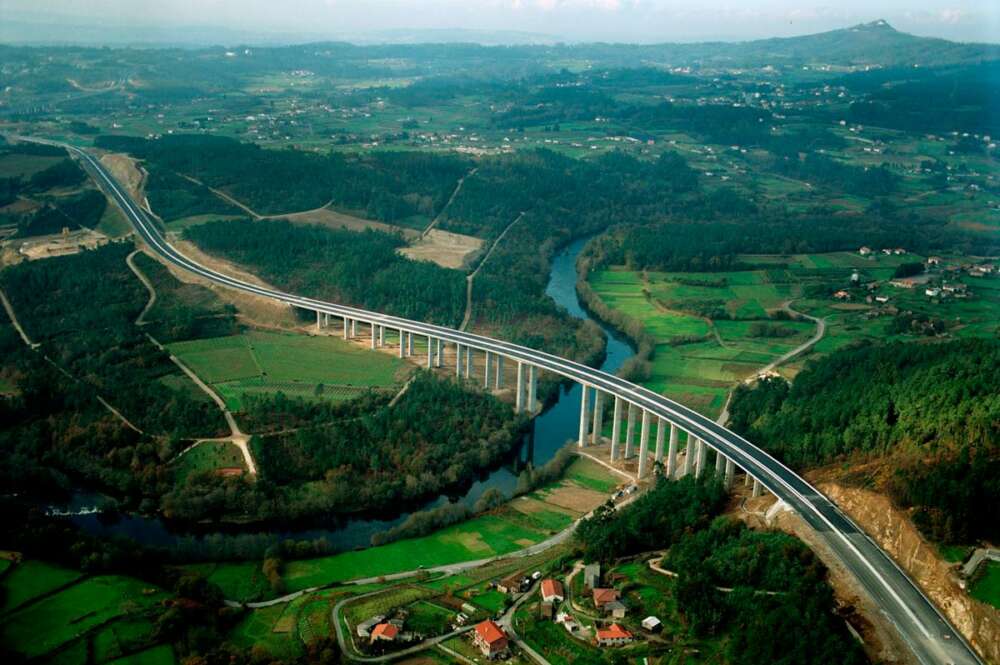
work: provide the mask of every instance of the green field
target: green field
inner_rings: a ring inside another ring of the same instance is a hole
[[[297,639],[295,619],[297,608],[294,603],[286,603],[265,608],[250,610],[229,634],[229,638],[235,645],[246,648],[262,646],[275,658],[294,658],[302,653],[302,643]]]
[[[902,337],[886,333],[891,316],[869,316],[876,308],[864,299],[866,295],[888,297],[890,306],[947,321],[953,337],[996,335],[1000,318],[1000,278],[973,279],[963,275],[950,278],[968,284],[974,296],[937,303],[926,296],[923,289],[899,289],[888,284],[898,264],[922,259],[912,254],[864,257],[852,251],[823,254],[745,255],[738,258],[753,269],[725,272],[683,273],[626,271],[615,267],[590,274],[590,285],[606,305],[642,322],[647,333],[657,341],[651,375],[645,385],[708,415],[716,415],[722,408],[728,389],[810,338],[817,327],[810,321],[769,320],[768,316],[790,302],[794,310],[827,320],[826,335],[809,351],[781,366],[780,372],[789,378],[802,368],[810,354],[827,354],[859,339],[882,340]],[[848,285],[852,272],[857,271],[863,281],[877,281],[880,285],[874,291],[857,293],[850,303],[807,297],[811,285]],[[789,337],[752,337],[755,321],[787,329]],[[961,257],[942,257],[960,264]]]
[[[194,473],[199,473],[229,468],[239,468],[245,470],[245,461],[239,449],[233,443],[218,441],[202,441],[185,453],[173,464],[179,481]]]
[[[79,572],[33,560],[19,562],[2,580],[3,598],[2,612],[6,613],[30,600],[52,592],[56,589],[70,584],[82,576]]]
[[[290,562],[286,566],[285,578],[288,589],[292,591],[312,586],[382,575],[414,569],[421,566],[428,568],[451,563],[488,558],[522,549],[543,540],[544,534],[514,524],[497,515],[483,515],[463,523],[446,528],[428,536],[404,540],[365,550],[348,552],[324,558]]]
[[[985,563],[985,571],[976,581],[970,590],[970,594],[976,599],[1000,609],[1000,563],[993,561],[989,561]]]
[[[54,594],[40,599],[6,616],[1,630],[4,642],[12,648],[29,657],[40,656],[78,637],[89,630],[118,617],[134,614],[157,603],[164,598],[163,592],[151,588],[135,579],[111,575],[85,579]]]
[[[614,269],[594,272],[590,278],[590,286],[608,306],[642,322],[647,334],[657,341],[650,379],[644,382],[648,387],[709,415],[716,416],[723,406],[729,388],[809,338],[815,329],[811,323],[781,322],[781,326],[794,332],[792,336],[777,338],[752,338],[748,336],[750,322],[743,320],[713,320],[694,313],[710,304],[725,302],[724,310],[731,316],[763,318],[793,296],[791,289],[771,283],[767,271],[751,271],[735,273],[697,273],[696,280],[707,282],[725,279],[726,287],[690,285],[677,280],[694,276],[672,273],[641,273]]]
[[[389,354],[375,353],[332,336],[312,336],[301,334],[256,331],[237,335],[174,343],[168,348],[201,378],[215,388],[233,411],[243,410],[242,398],[249,394],[272,394],[280,390],[286,394],[313,399],[339,400],[352,398],[367,388],[385,388],[395,384],[408,367],[405,362]]]

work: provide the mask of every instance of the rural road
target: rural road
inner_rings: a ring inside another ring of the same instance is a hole
[[[784,363],[809,349],[821,340],[825,334],[826,328],[826,319],[816,317],[793,310],[790,306],[792,301],[790,300],[782,303],[782,309],[790,314],[794,317],[800,317],[811,321],[815,323],[817,327],[816,331],[811,338],[793,349],[787,352],[758,371],[755,375],[745,380],[744,383],[750,383],[759,378],[765,376]]]
[[[915,583],[872,539],[813,485],[756,445],[701,414],[658,393],[601,370],[542,351],[472,333],[288,293],[252,284],[206,267],[190,259],[165,240],[155,223],[90,153],[73,146],[41,140],[66,148],[79,160],[109,197],[118,205],[134,227],[139,238],[166,261],[223,286],[265,297],[297,308],[440,339],[444,343],[459,344],[481,352],[494,353],[593,388],[612,394],[684,429],[727,457],[802,517],[883,612],[918,661],[925,664],[982,665],[980,658]]]

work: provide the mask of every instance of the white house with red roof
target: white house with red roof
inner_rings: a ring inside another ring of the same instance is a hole
[[[613,623],[607,628],[598,629],[596,632],[596,638],[598,646],[621,646],[629,643],[633,641],[633,635],[617,623]]]
[[[508,647],[508,638],[505,632],[493,620],[485,620],[474,627],[474,642],[480,649],[484,655],[491,659],[498,657],[507,651]]]
[[[565,598],[562,584],[558,580],[550,579],[546,579],[541,582],[541,594],[543,602],[553,603],[556,602],[562,602]]]

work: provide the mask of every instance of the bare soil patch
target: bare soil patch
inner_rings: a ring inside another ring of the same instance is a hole
[[[435,229],[431,229],[428,233],[414,242],[408,247],[400,249],[400,253],[410,259],[430,261],[445,268],[460,269],[467,269],[474,259],[482,250],[484,240],[474,237]]]
[[[137,161],[125,154],[109,153],[101,156],[100,161],[112,174],[116,180],[124,186],[133,199],[140,202],[145,200],[144,188],[146,177],[145,171],[139,166]]]
[[[18,250],[21,256],[28,260],[35,260],[76,254],[85,249],[94,249],[105,244],[109,241],[108,237],[96,231],[88,229],[83,229],[61,234],[56,234],[36,237],[23,241]]]
[[[223,301],[236,307],[239,317],[254,325],[275,328],[296,328],[299,324],[291,308],[268,298],[224,287],[197,276],[170,263],[164,263],[173,275],[181,282],[199,284],[212,289]],[[171,243],[181,252],[196,262],[212,269],[253,284],[270,288],[275,288],[254,275],[231,263],[205,253],[191,242],[171,238]]]
[[[420,234],[412,229],[408,229],[373,220],[369,220],[339,212],[326,207],[312,210],[279,215],[273,215],[264,217],[270,219],[286,219],[295,223],[305,223],[322,225],[330,228],[351,230],[355,231],[374,230],[392,234],[400,233],[408,240],[416,237]]]
[[[606,494],[579,486],[574,483],[565,483],[548,492],[545,498],[545,503],[580,514],[586,513],[605,502],[608,498]]]

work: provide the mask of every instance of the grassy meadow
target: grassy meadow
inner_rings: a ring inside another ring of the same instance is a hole
[[[170,350],[222,396],[231,410],[242,411],[243,397],[249,394],[266,395],[281,391],[288,395],[314,399],[337,400],[349,399],[369,388],[386,388],[396,384],[406,371],[406,363],[388,353],[376,353],[332,336],[313,336],[290,333],[254,331],[237,335],[181,342],[169,345]]]

